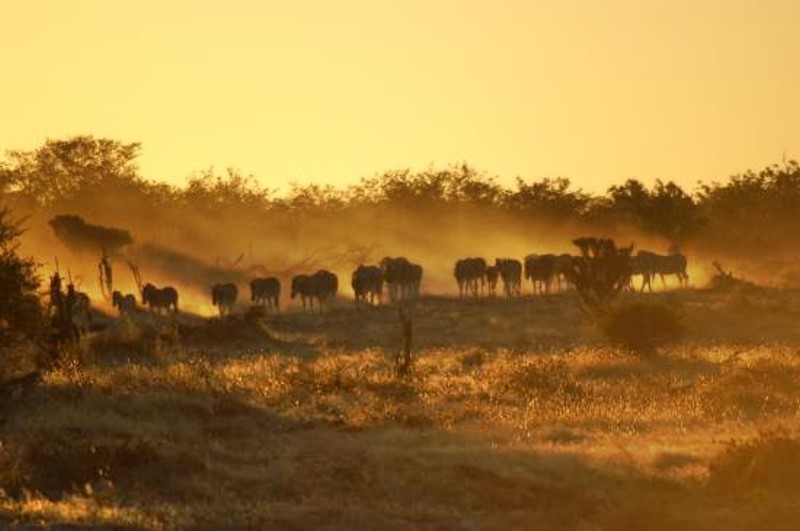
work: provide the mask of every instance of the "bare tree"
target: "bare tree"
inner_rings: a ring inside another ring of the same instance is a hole
[[[412,359],[413,327],[413,321],[415,304],[413,299],[399,301],[398,310],[398,314],[401,325],[403,344],[402,350],[398,353],[395,359],[395,372],[398,377],[404,377],[409,375],[411,371]]]

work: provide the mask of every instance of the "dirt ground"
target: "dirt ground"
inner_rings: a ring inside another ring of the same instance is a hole
[[[572,293],[510,301],[423,297],[414,311],[414,366],[408,379],[394,376],[394,357],[402,345],[397,310],[389,306],[358,311],[345,299],[325,315],[309,315],[293,310],[277,315],[246,314],[246,306],[230,321],[183,316],[176,322],[143,314],[131,320],[114,319],[106,330],[92,335],[22,400],[6,403],[7,416],[0,429],[0,524],[6,528],[133,529],[554,529],[575,530],[700,529],[798,529],[800,488],[800,292],[771,290],[721,294],[700,289],[624,297],[660,301],[679,310],[688,330],[682,342],[644,357],[609,346],[595,326],[581,313]]]

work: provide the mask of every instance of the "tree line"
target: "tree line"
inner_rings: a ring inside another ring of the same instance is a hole
[[[517,179],[511,188],[500,185],[497,178],[465,164],[421,171],[394,170],[366,178],[346,188],[294,184],[287,193],[278,194],[252,177],[232,169],[220,174],[211,169],[189,176],[182,187],[150,180],[140,175],[137,161],[142,145],[89,136],[47,141],[32,151],[9,150],[0,164],[0,198],[5,206],[26,209],[45,207],[53,211],[78,212],[91,217],[105,209],[123,208],[134,203],[141,206],[136,215],[191,212],[200,220],[203,213],[216,220],[230,218],[247,219],[256,225],[268,217],[273,223],[283,221],[288,231],[292,225],[287,220],[303,217],[327,218],[366,209],[418,216],[447,209],[472,215],[498,213],[523,221],[530,220],[591,226],[598,230],[631,228],[677,246],[699,246],[723,252],[778,258],[794,247],[800,228],[800,165],[793,160],[732,176],[727,181],[699,183],[697,189],[689,192],[674,182],[657,180],[651,187],[634,178],[608,188],[605,194],[591,194],[577,187],[567,178]]]

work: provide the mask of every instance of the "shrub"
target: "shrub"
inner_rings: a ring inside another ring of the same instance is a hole
[[[576,288],[582,308],[585,312],[592,314],[604,313],[617,297],[620,292],[628,285],[630,277],[630,255],[632,247],[618,247],[612,239],[589,237],[574,239],[572,243],[580,249],[581,255],[572,259],[571,267],[566,271],[566,275]]]
[[[800,493],[800,442],[781,431],[760,433],[757,438],[747,441],[734,441],[711,462],[709,470],[709,484],[712,488],[732,494],[753,491],[794,494]]]
[[[609,341],[637,353],[651,353],[657,348],[680,340],[685,332],[684,325],[679,311],[673,307],[662,304],[645,302],[629,302],[617,306],[601,316],[599,323],[602,331]]]
[[[19,257],[17,239],[23,233],[18,224],[9,220],[9,210],[0,208],[0,383],[23,372],[30,372],[37,364],[38,350],[35,344],[45,330],[45,316],[37,292],[40,283],[36,273],[36,264],[32,259]]]
[[[40,331],[43,323],[41,307],[37,292],[40,282],[36,274],[36,264],[32,259],[20,257],[17,252],[17,239],[23,232],[18,223],[9,220],[9,212],[6,208],[0,211],[0,333],[22,333],[28,336],[34,335]]]

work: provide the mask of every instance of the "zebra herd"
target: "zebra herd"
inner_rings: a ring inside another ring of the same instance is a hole
[[[522,261],[510,257],[496,258],[491,265],[484,258],[473,257],[456,260],[453,272],[460,298],[473,297],[496,296],[498,281],[502,283],[505,298],[521,297],[523,280],[530,281],[533,295],[547,294],[554,290],[561,291],[570,284],[570,274],[576,257],[568,254],[529,254]],[[415,299],[419,296],[423,273],[423,267],[403,257],[385,257],[376,265],[361,264],[352,273],[351,282],[356,308],[383,304],[384,286],[392,303]],[[634,276],[642,276],[640,291],[652,290],[652,278],[660,276],[665,287],[665,276],[676,275],[681,287],[688,286],[687,261],[684,255],[677,253],[666,255],[641,250],[629,258],[630,290],[634,289],[632,280]],[[339,290],[339,279],[333,272],[321,269],[313,273],[294,275],[291,280],[291,300],[300,298],[304,312],[324,311],[336,297]],[[281,281],[275,276],[253,279],[250,283],[250,301],[256,305],[276,313],[280,311]],[[149,283],[140,288],[141,302],[153,312],[177,314],[179,295],[174,287],[167,286],[159,288]],[[213,284],[210,291],[212,305],[217,307],[221,318],[231,314],[239,298],[239,290],[233,282]],[[130,314],[136,310],[137,299],[134,295],[113,291],[112,304],[122,314]]]
[[[311,275],[302,274],[293,276],[291,286],[291,298],[295,299],[298,295],[301,299],[304,311],[307,311],[307,302],[309,311],[313,311],[314,307],[314,300],[318,300],[318,308],[321,313],[331,300],[335,298],[338,290],[338,277],[333,273],[323,269]]]
[[[361,265],[353,272],[351,281],[356,307],[381,304],[385,284],[388,288],[389,300],[393,302],[415,299],[419,294],[424,268],[404,257],[386,257],[377,265]],[[311,312],[316,311],[323,312],[337,295],[339,288],[339,281],[336,274],[324,269],[312,273],[294,275],[291,280],[291,300],[300,298],[304,312]],[[277,313],[280,309],[281,281],[278,277],[254,278],[250,283],[250,300],[255,304]],[[149,283],[141,289],[142,302],[151,312],[176,314],[178,310],[178,291],[172,286],[159,288]],[[212,305],[217,306],[221,318],[230,315],[239,297],[239,290],[233,282],[213,284],[210,290]],[[118,291],[113,291],[112,304],[122,315],[136,312],[136,297],[131,294],[124,295]]]
[[[499,278],[502,282],[505,297],[509,298],[521,295],[522,278],[531,282],[532,294],[549,294],[555,285],[557,291],[562,291],[570,282],[570,273],[573,269],[576,257],[568,254],[531,254],[526,256],[522,262],[512,258],[496,258],[494,265],[488,265],[485,259],[478,257],[466,258],[455,261],[454,274],[461,299],[469,295],[476,297],[496,294],[496,286]],[[646,288],[652,293],[652,279],[657,275],[662,279],[662,285],[666,287],[665,276],[675,275],[681,287],[688,286],[687,260],[685,256],[679,253],[663,255],[640,249],[637,254],[629,257],[629,272],[630,276],[629,289],[634,290],[633,276],[642,276],[641,292]]]

